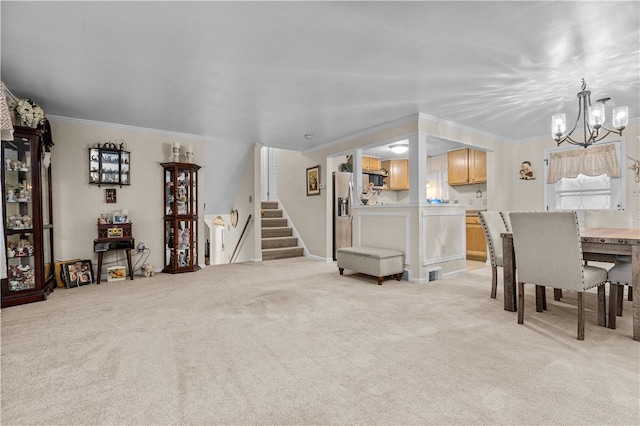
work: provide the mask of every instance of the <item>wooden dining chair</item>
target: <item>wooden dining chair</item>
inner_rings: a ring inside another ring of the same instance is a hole
[[[497,282],[498,280],[497,267],[503,267],[503,253],[502,242],[500,234],[507,231],[501,216],[499,212],[495,211],[486,211],[478,213],[486,239],[492,270],[492,280],[490,298],[496,298],[497,294]]]
[[[604,285],[607,280],[607,269],[583,264],[582,249],[576,212],[538,212],[522,213],[512,212],[510,216],[512,227],[515,256],[517,265],[518,299],[518,324],[524,324],[524,283],[536,284],[536,293],[544,292],[545,286],[577,292],[578,317],[577,340],[584,340],[585,321],[584,292],[597,286],[598,297],[597,302],[598,324],[604,326],[606,322],[605,293]],[[536,310],[542,312],[542,306],[537,297]]]

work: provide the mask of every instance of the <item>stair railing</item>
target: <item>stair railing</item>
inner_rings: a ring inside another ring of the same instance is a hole
[[[245,234],[245,232],[248,226],[252,216],[251,213],[248,217],[240,237],[238,241],[231,257],[230,256],[229,264],[231,264],[232,263],[235,256],[237,250],[242,241]]]

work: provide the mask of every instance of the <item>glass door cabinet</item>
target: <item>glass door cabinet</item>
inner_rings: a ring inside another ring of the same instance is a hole
[[[198,231],[197,174],[200,166],[190,163],[183,163],[171,162],[162,164],[164,171],[164,234],[165,256],[163,272],[168,273],[194,272],[200,269],[198,262],[198,246],[197,241]]]
[[[2,199],[3,235],[6,254],[3,258],[6,274],[1,281],[1,307],[5,307],[45,300],[48,294],[52,292],[55,285],[53,261],[53,237],[51,169],[49,165],[49,153],[45,153],[41,130],[15,126],[13,141],[2,141]],[[48,161],[42,161],[46,156]]]

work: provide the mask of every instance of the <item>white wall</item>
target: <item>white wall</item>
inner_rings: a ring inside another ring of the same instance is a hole
[[[164,263],[163,217],[164,213],[163,186],[163,170],[160,163],[169,161],[173,142],[178,140],[182,146],[192,144],[194,148],[194,162],[200,165],[203,158],[203,142],[199,139],[181,139],[172,135],[121,126],[102,125],[52,119],[51,126],[55,145],[52,149],[52,174],[54,229],[54,254],[57,261],[76,258],[93,259],[94,267],[97,263],[97,256],[93,251],[93,241],[97,236],[97,219],[100,214],[124,208],[129,209],[129,217],[132,222],[132,232],[137,244],[142,241],[150,250],[148,262],[153,264],[156,270],[161,270]],[[89,184],[88,148],[111,141],[118,142],[122,139],[126,144],[126,150],[131,151],[131,185],[122,187]],[[200,219],[198,241],[199,263],[204,265],[204,236],[203,207],[206,182],[200,179],[198,197]],[[106,204],[105,197],[105,188],[115,188],[117,192],[117,204]],[[121,260],[124,253],[117,251],[104,255],[104,263],[115,261],[117,255]],[[141,258],[135,255],[134,263]],[[127,264],[122,259],[119,264]],[[140,261],[138,267],[144,262]]]

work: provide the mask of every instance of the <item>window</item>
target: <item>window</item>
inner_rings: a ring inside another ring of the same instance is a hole
[[[622,159],[626,158],[625,141],[623,137],[605,144],[602,143],[585,149],[592,151],[587,151],[583,148],[560,148],[548,149],[544,151],[545,175],[548,179],[545,188],[545,209],[549,211],[564,210],[574,210],[578,212],[579,221],[582,221],[584,210],[591,209],[626,209],[626,193],[625,189],[626,175],[624,167],[618,167],[623,163]],[[575,166],[576,161],[571,160],[569,165],[563,169],[558,169],[549,163],[553,155],[565,155],[569,157],[579,157],[597,152],[593,148],[615,152],[614,160],[620,172],[618,177],[614,177],[615,173],[604,173],[592,176],[580,173],[582,167]],[[555,169],[551,172],[558,179],[555,183],[553,178],[549,179],[550,168]],[[608,144],[612,148],[605,148]]]

